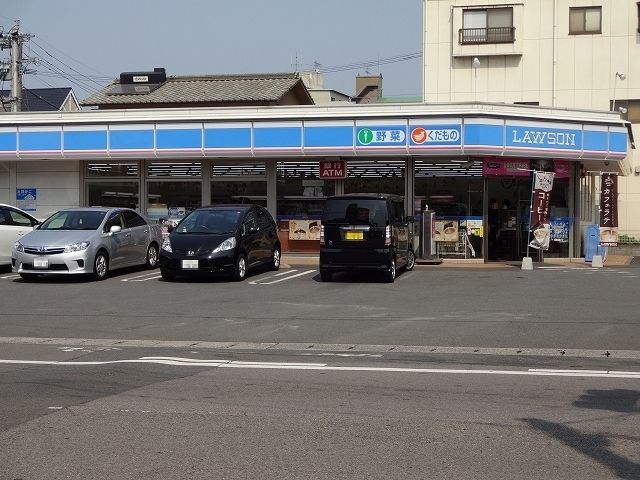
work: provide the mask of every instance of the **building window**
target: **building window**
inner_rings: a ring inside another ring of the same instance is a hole
[[[569,34],[571,35],[588,34],[597,34],[601,33],[601,7],[570,7],[570,17]]]
[[[640,33],[640,2],[637,3],[638,15],[638,33]]]
[[[459,41],[460,45],[473,44],[504,43],[513,43],[515,40],[515,28],[513,25],[513,7],[504,7],[502,8],[480,9],[468,9],[463,12],[463,27],[459,32]]]

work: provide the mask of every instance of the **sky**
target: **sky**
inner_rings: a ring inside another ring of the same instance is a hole
[[[356,75],[383,74],[383,96],[421,96],[422,0],[178,0],[20,0],[4,0],[0,13],[0,25],[6,33],[19,19],[22,32],[35,35],[24,47],[24,53],[38,62],[27,67],[37,72],[25,76],[24,85],[30,89],[51,86],[72,86],[79,100],[108,84],[123,71],[146,71],[163,66],[169,75],[290,72],[312,70],[315,62],[319,62],[326,87],[353,96]],[[0,60],[9,60],[9,51],[0,51]]]

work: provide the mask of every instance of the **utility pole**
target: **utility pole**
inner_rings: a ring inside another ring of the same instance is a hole
[[[18,19],[15,25],[8,33],[0,32],[0,50],[10,49],[10,62],[7,70],[6,63],[0,63],[0,79],[5,79],[1,72],[10,72],[11,78],[11,97],[9,100],[11,104],[11,112],[17,112],[21,111],[22,99],[23,51],[22,47],[23,43],[31,38],[31,34],[20,33],[20,23]]]

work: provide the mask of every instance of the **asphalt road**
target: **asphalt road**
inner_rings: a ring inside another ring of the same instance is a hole
[[[493,269],[422,267],[400,276],[392,286],[369,276],[338,276],[333,283],[321,283],[313,266],[299,265],[275,273],[257,272],[244,282],[208,281],[162,282],[155,271],[127,270],[98,283],[64,278],[25,283],[8,273],[0,274],[3,305],[0,316],[0,479],[316,478],[459,478],[563,478],[567,479],[640,478],[640,320],[636,312],[640,270],[636,267],[593,269],[580,267],[536,268],[532,273],[506,267]]]

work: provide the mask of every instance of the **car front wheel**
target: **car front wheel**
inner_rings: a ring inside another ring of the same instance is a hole
[[[99,280],[97,281],[103,280],[107,277],[108,273],[108,258],[105,252],[101,251],[96,255],[94,262],[94,267],[93,276],[94,280]]]
[[[158,266],[159,258],[158,248],[155,244],[151,244],[148,248],[146,258],[146,267],[149,269],[154,269]]]
[[[20,273],[20,277],[24,280],[29,282],[32,281],[36,280],[38,278],[38,274],[22,273]]]
[[[236,281],[242,281],[246,278],[247,270],[247,265],[245,256],[241,254],[238,257],[236,261],[234,270],[233,275],[233,279]]]
[[[162,269],[161,268],[160,274],[161,272],[161,276],[164,281],[170,281],[175,279],[175,275],[166,270]]]

